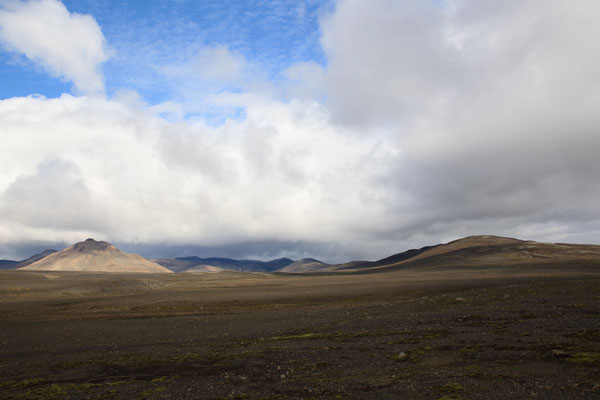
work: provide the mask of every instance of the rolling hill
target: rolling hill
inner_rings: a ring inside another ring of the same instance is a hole
[[[501,267],[545,267],[574,265],[588,267],[600,267],[600,246],[592,245],[536,242],[496,236],[485,235],[468,237],[443,244],[410,250],[373,262],[360,262],[341,264],[331,269],[342,272],[358,271],[365,272],[382,272],[398,269],[421,268],[478,268]]]
[[[278,270],[277,272],[288,273],[298,273],[315,272],[322,271],[331,266],[318,260],[310,258],[306,258],[294,262]]]

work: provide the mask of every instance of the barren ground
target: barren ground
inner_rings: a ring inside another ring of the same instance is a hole
[[[600,269],[565,267],[548,269],[426,269],[363,275],[298,276],[238,273],[151,275],[0,271],[0,398],[31,399],[135,399],[296,399],[513,399],[517,398],[568,399],[600,398]]]

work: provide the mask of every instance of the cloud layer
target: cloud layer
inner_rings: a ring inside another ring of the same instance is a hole
[[[407,249],[472,234],[490,233],[553,241],[600,242],[600,134],[600,86],[597,81],[600,59],[594,38],[599,37],[600,4],[582,0],[545,2],[542,9],[535,0],[504,1],[458,0],[442,2],[341,0],[321,22],[321,41],[328,63],[299,62],[287,70],[283,82],[250,75],[248,60],[225,45],[203,46],[184,63],[172,64],[161,72],[182,85],[189,76],[185,103],[174,101],[150,106],[133,91],[124,90],[112,98],[79,96],[13,98],[0,101],[0,162],[3,172],[0,179],[0,241],[5,246],[34,242],[73,242],[91,235],[150,252],[214,252],[241,257],[312,256],[332,261],[381,257]],[[53,69],[87,93],[102,85],[97,68],[107,55],[101,31],[93,19],[70,13],[62,6],[47,0],[25,3],[9,3],[0,16],[4,43]],[[74,44],[65,55],[42,43],[35,51],[6,39],[4,18],[43,5],[70,21],[83,21],[98,34],[93,41],[102,48],[75,73],[60,65],[78,54],[80,44]],[[196,105],[200,109],[244,109],[244,114],[216,126],[202,118],[184,119],[179,111]]]

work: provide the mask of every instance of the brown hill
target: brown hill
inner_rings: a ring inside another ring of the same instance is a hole
[[[351,269],[364,272],[380,272],[397,269],[404,269],[421,267],[438,268],[455,267],[475,268],[498,267],[518,267],[522,266],[535,267],[546,267],[575,265],[585,267],[600,267],[600,245],[591,245],[535,242],[495,236],[471,236],[444,244],[429,247],[422,251],[411,250],[376,262],[360,264]],[[413,257],[406,257],[408,252],[413,252]],[[348,269],[348,265],[344,267],[337,270]],[[384,262],[388,259],[392,262]]]
[[[306,258],[294,262],[278,270],[277,272],[290,273],[299,273],[314,272],[325,271],[330,265],[324,263],[318,260],[310,258]]]
[[[184,273],[194,273],[209,272],[213,273],[216,272],[220,272],[227,271],[221,268],[209,265],[197,265],[195,266],[185,270]]]
[[[62,271],[101,272],[122,272],[145,273],[172,273],[172,271],[141,256],[133,254],[124,253],[108,242],[96,241],[93,239],[88,239],[83,242],[77,243],[61,251],[49,255],[31,264],[18,269],[25,270]]]

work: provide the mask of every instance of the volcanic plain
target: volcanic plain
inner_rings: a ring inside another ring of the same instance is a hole
[[[597,246],[543,244],[490,237],[478,237],[395,256],[373,263],[354,263],[307,273],[223,272],[175,273],[112,273],[16,270],[0,270],[0,398],[15,399],[502,399],[530,398],[549,399],[600,399],[600,260]]]

